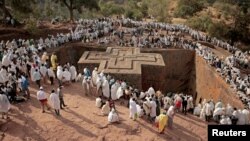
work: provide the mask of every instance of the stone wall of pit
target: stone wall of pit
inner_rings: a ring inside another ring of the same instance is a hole
[[[241,108],[244,106],[236,96],[236,95],[229,87],[221,77],[215,72],[214,68],[210,67],[200,56],[196,56],[195,52],[187,50],[177,49],[162,50],[156,49],[142,49],[141,52],[148,53],[158,53],[162,54],[166,66],[165,68],[154,66],[142,66],[142,77],[134,75],[128,75],[122,74],[119,76],[114,76],[127,81],[132,85],[140,87],[141,85],[143,90],[147,90],[150,85],[154,85],[156,89],[160,89],[163,93],[172,92],[185,92],[193,95],[198,98],[196,98],[196,103],[198,103],[200,99],[212,99],[216,102],[220,99],[225,103],[230,103],[236,107]],[[77,66],[78,72],[82,72],[83,68],[87,66],[77,64],[78,60],[82,55],[84,51],[106,51],[106,48],[102,47],[94,47],[72,46],[65,46],[65,47],[57,49],[56,52],[61,63],[63,64],[69,62]],[[91,69],[98,66],[98,64],[94,64],[91,66],[87,65]]]
[[[193,83],[192,78],[195,78],[195,74],[193,71],[195,70],[194,61],[195,57],[195,53],[194,51],[179,49],[158,50],[152,49],[144,49],[140,52],[147,53],[157,53],[161,54],[163,58],[165,63],[165,67],[158,67],[158,68],[151,66],[143,66],[142,69],[142,86],[144,90],[145,90],[151,86],[149,85],[154,85],[155,88],[160,90],[164,93],[173,92],[185,92],[191,94],[192,94],[195,89],[193,87]]]
[[[65,46],[62,48],[60,48],[55,51],[58,58],[60,64],[64,64],[68,62],[76,66],[78,72],[83,72],[83,68],[86,67],[86,66],[82,65],[78,65],[78,63],[77,63],[79,59],[85,51],[101,51],[105,52],[106,50],[106,48],[104,47],[100,47],[84,46],[84,47],[80,45],[74,44],[66,46]],[[99,64],[95,64],[91,65],[86,65],[92,70],[95,68],[93,67],[97,67],[100,65]]]
[[[201,99],[212,99],[216,102],[220,99],[221,99],[223,103],[227,104],[228,103],[235,106],[235,107],[242,108],[244,107],[241,101],[236,97],[236,93],[232,91],[232,90],[229,86],[221,77],[216,71],[215,73],[215,69],[209,66],[204,59],[197,55],[196,55],[195,59],[196,73],[196,82],[194,85],[196,86],[197,96],[196,102],[197,104],[200,100]]]

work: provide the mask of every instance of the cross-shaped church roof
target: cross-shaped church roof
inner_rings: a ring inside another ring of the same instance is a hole
[[[106,51],[107,52],[89,51],[85,51],[84,53],[78,62],[80,64],[99,64],[99,66],[98,70],[100,71],[104,70],[105,73],[113,73],[132,74],[141,74],[141,66],[144,65],[165,66],[165,64],[161,54],[153,53],[142,53],[140,52],[140,48],[136,48],[116,47],[108,47]]]

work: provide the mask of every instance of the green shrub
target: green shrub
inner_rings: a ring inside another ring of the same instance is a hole
[[[162,22],[166,22],[171,23],[172,18],[169,13],[169,4],[170,0],[151,0],[146,2],[148,2],[148,11],[149,15],[150,15],[157,19],[157,21]]]
[[[195,29],[200,30],[204,32],[206,32],[211,24],[213,24],[212,20],[209,16],[205,16],[203,17],[195,17],[188,19],[186,23],[191,27]]]
[[[125,15],[125,16],[129,18],[133,18],[133,14],[134,15],[133,11],[129,10],[126,10]]]
[[[39,29],[37,27],[37,23],[35,19],[29,19],[26,21],[26,25],[25,28],[29,33],[35,35],[33,34],[38,34],[39,33]]]
[[[105,3],[101,3],[100,6],[101,12],[104,16],[117,15],[123,14],[125,11],[125,9],[120,5],[115,4],[112,2],[109,2]]]
[[[143,15],[143,17],[147,17],[148,16],[148,12],[149,8],[148,3],[147,3],[144,1],[141,3],[140,10]]]
[[[127,3],[127,5],[125,7],[125,16],[131,18],[131,19],[140,20],[143,18],[143,14],[140,5],[139,7],[139,2],[135,0],[128,0]]]
[[[219,39],[224,38],[225,38],[228,32],[228,26],[223,22],[217,22],[219,23],[214,23],[209,25],[208,30],[209,35],[214,37],[221,38]]]
[[[125,15],[126,17],[137,20],[141,20],[143,17],[143,15],[141,11],[137,9],[128,9],[127,11],[126,9]]]
[[[224,39],[228,38],[229,26],[224,23],[225,22],[213,22],[212,20],[209,16],[205,16],[203,17],[194,17],[188,20],[187,23],[189,26],[195,29],[205,32],[207,32],[210,36],[219,38],[220,39]]]
[[[177,17],[187,18],[188,16],[192,16],[197,12],[201,11],[203,8],[205,4],[205,1],[201,0],[179,0],[178,5],[174,12],[174,15]]]
[[[224,17],[226,18],[224,19],[229,19],[230,17],[230,15],[234,14],[236,11],[236,7],[234,5],[227,3],[215,2],[213,6],[214,7],[220,11],[221,11],[221,12],[223,16]]]

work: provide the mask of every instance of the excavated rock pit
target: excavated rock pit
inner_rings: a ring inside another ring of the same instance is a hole
[[[236,107],[240,108],[244,107],[240,100],[236,96],[236,95],[225,81],[215,71],[215,69],[210,66],[206,63],[204,59],[197,55],[194,51],[181,49],[141,49],[139,53],[151,53],[160,54],[164,62],[164,66],[150,65],[145,65],[141,64],[141,74],[134,73],[125,73],[117,75],[116,73],[111,73],[111,75],[121,79],[125,80],[130,84],[145,91],[152,85],[154,86],[156,90],[160,90],[164,93],[173,92],[183,92],[194,96],[195,102],[197,103],[204,99],[213,99],[216,103],[219,99],[226,103],[230,103]],[[94,47],[90,46],[88,47],[84,46],[77,44],[79,45],[70,45],[57,50],[56,52],[61,64],[69,62],[77,66],[78,72],[82,72],[83,68],[86,67],[90,68],[91,70],[95,67],[99,67],[100,63],[79,63],[80,59],[86,51],[95,52],[105,52],[107,48],[105,47]]]

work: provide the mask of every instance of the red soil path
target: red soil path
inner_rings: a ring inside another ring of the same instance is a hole
[[[93,141],[139,141],[137,140],[146,141],[175,141],[179,140],[188,141],[194,141],[207,140],[207,124],[198,118],[191,115],[187,115],[177,114],[174,119],[174,126],[173,130],[167,129],[164,134],[159,134],[156,127],[140,118],[136,121],[129,119],[129,109],[123,105],[120,105],[120,101],[116,102],[116,106],[121,120],[120,124],[107,125],[108,123],[107,118],[99,115],[100,110],[95,105],[95,96],[85,96],[83,93],[83,89],[80,84],[76,83],[64,87],[65,103],[69,106],[61,111],[61,117],[56,117],[54,111],[45,111],[47,112],[42,114],[39,102],[36,98],[37,86],[31,83],[31,98],[29,101],[12,105],[10,112],[10,120],[7,121],[2,119],[0,121],[1,140],[6,141],[17,141],[21,140],[30,141],[45,141],[49,140],[54,141],[58,140],[65,141]],[[56,87],[52,87],[49,85],[44,85],[44,88],[48,96],[52,88],[56,89]]]

